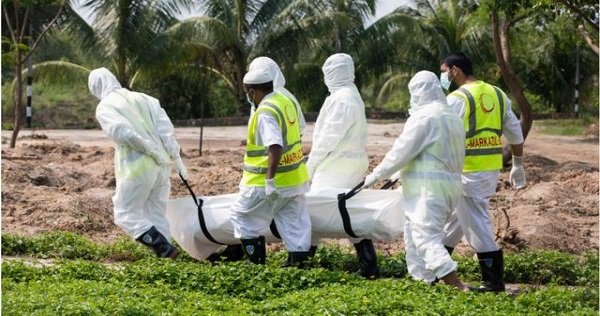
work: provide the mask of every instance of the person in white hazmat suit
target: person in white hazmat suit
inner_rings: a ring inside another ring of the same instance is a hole
[[[157,99],[142,93],[131,91],[122,87],[114,75],[104,67],[91,71],[88,80],[89,92],[100,100],[95,115],[102,128],[103,132],[115,142],[115,166],[116,190],[113,197],[114,211],[114,222],[130,236],[154,251],[158,257],[176,258],[179,252],[170,242],[171,235],[165,215],[167,202],[170,194],[170,173],[174,162],[179,173],[185,180],[189,176],[180,156],[180,147],[174,136],[174,127]]]
[[[402,181],[403,207],[406,218],[404,237],[408,272],[415,278],[431,284],[437,278],[452,286],[464,291],[468,288],[459,280],[456,273],[457,265],[452,259],[442,243],[444,226],[448,221],[454,208],[459,201],[462,188],[461,175],[464,156],[464,145],[465,133],[462,120],[448,105],[439,80],[434,73],[427,71],[420,71],[409,81],[408,88],[411,95],[409,115],[402,132],[382,161],[365,180],[364,187],[369,187],[379,180],[390,177],[395,180],[399,170]]]
[[[511,185],[517,189],[525,187],[526,179],[523,163],[523,146],[524,138],[519,120],[511,109],[511,101],[502,90],[474,77],[471,60],[464,54],[459,52],[451,54],[442,60],[440,67],[442,87],[448,89],[453,81],[458,88],[447,96],[447,102],[462,119],[467,133],[465,144],[466,154],[462,176],[463,190],[461,202],[453,215],[453,220],[446,225],[444,243],[450,254],[464,234],[470,246],[474,249],[478,256],[483,284],[474,290],[500,292],[505,290],[503,271],[503,253],[501,248],[496,244],[492,220],[489,214],[489,198],[495,194],[499,172],[503,165],[503,157],[501,136],[504,136],[509,143],[512,155],[512,168],[509,175]]]
[[[306,127],[306,122],[299,102],[295,96],[291,92],[285,88],[286,81],[284,76],[280,68],[276,62],[272,59],[263,55],[252,60],[248,68],[248,72],[257,69],[266,69],[276,75],[273,81],[273,87],[274,91],[280,92],[293,101],[296,106],[298,112],[299,118],[300,134],[303,135]],[[251,108],[251,116],[255,110],[254,104]]]
[[[265,237],[260,235],[260,231],[269,225],[273,219],[288,251],[288,259],[285,266],[301,266],[308,257],[308,251],[310,247],[311,227],[310,217],[306,205],[305,193],[309,190],[307,172],[302,151],[298,112],[295,104],[285,95],[272,89],[275,75],[271,69],[258,68],[247,72],[243,79],[244,87],[250,105],[259,104],[249,121],[242,179],[240,183],[240,192],[237,200],[232,207],[230,216],[236,238],[240,239],[244,252],[250,262],[257,264],[265,264],[266,256]]]
[[[365,113],[365,106],[358,90],[354,83],[355,73],[354,65],[351,55],[339,53],[330,56],[325,62],[322,67],[325,82],[330,93],[323,103],[314,128],[311,151],[307,162],[307,166],[311,179],[311,190],[323,188],[338,188],[351,189],[360,183],[364,177],[369,165],[368,155],[366,151],[367,135],[367,123]],[[375,248],[371,239],[350,238],[355,247],[362,275],[367,278],[378,278],[379,272]],[[311,255],[316,251],[318,240],[312,240]]]

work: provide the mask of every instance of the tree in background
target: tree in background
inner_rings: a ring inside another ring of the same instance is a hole
[[[16,140],[22,124],[23,108],[22,104],[23,94],[23,87],[22,72],[24,63],[31,55],[35,50],[40,41],[52,26],[53,27],[63,15],[65,3],[64,0],[42,0],[14,1],[6,0],[1,3],[2,11],[2,59],[14,68],[14,72],[16,79],[16,83],[15,90],[13,94],[14,114],[14,122],[13,131],[10,142],[10,148],[14,148],[16,144]]]
[[[236,0],[208,0],[202,3],[205,10],[204,15],[187,19],[169,28],[161,38],[170,53],[170,57],[165,63],[172,66],[183,61],[187,64],[195,65],[199,71],[209,71],[225,82],[228,89],[235,98],[242,109],[246,103],[246,98],[242,82],[249,60],[260,55],[267,54],[275,58],[269,51],[286,50],[293,51],[293,47],[297,47],[299,39],[289,38],[285,41],[280,41],[270,36],[273,29],[277,28],[276,24],[281,14],[289,11],[288,7],[294,1],[288,0],[250,0],[246,1]]]
[[[557,0],[563,6],[575,17],[574,21],[578,21],[578,29],[581,35],[590,49],[598,55],[600,55],[600,50],[598,46],[600,4],[596,1],[586,0]],[[548,0],[540,0],[545,3],[550,1]]]
[[[66,26],[77,38],[80,42],[82,47],[102,61],[104,65],[110,66],[123,87],[130,88],[134,85],[137,78],[147,68],[151,67],[157,61],[152,58],[167,58],[156,54],[157,51],[165,53],[156,37],[170,26],[178,22],[176,16],[191,5],[187,0],[170,0],[166,1],[152,0],[86,0],[82,4],[83,10],[87,10],[89,17],[83,17],[78,14],[69,15]]]
[[[90,19],[79,16],[65,7],[66,13],[43,54],[35,54],[43,63],[35,65],[35,77],[46,82],[55,82],[68,75],[67,68],[77,71],[70,78],[84,85],[87,70],[100,66],[111,68],[125,86],[145,90],[159,97],[171,115],[178,118],[232,114],[237,109],[247,109],[241,80],[251,59],[264,54],[279,62],[288,82],[288,87],[299,99],[305,110],[318,111],[328,91],[322,80],[321,64],[331,54],[341,50],[353,56],[356,66],[356,83],[368,105],[404,108],[408,106],[407,82],[416,71],[424,69],[438,72],[440,60],[451,51],[462,50],[472,58],[478,76],[491,83],[504,87],[516,101],[515,110],[523,109],[515,89],[508,84],[511,74],[504,65],[509,65],[523,97],[538,110],[557,112],[569,111],[576,60],[575,55],[577,44],[581,44],[581,87],[586,89],[583,95],[597,95],[597,58],[592,50],[585,49],[576,27],[581,24],[592,34],[597,25],[597,4],[590,4],[588,0],[569,0],[561,1],[537,0],[510,2],[487,0],[416,1],[416,8],[401,8],[369,25],[365,24],[374,12],[375,0],[346,1],[340,0],[208,0],[200,2],[204,10],[202,15],[181,20],[181,12],[193,3],[186,0],[80,0],[90,14]],[[9,45],[8,28],[3,27],[3,49]],[[3,77],[16,75],[5,62]],[[496,32],[492,26],[493,7],[497,23]],[[578,10],[572,9],[566,4],[574,4]],[[47,59],[62,59],[58,63]],[[496,60],[499,55],[504,64]]]
[[[404,101],[402,108],[408,108],[408,97],[406,91],[406,85],[414,73],[421,70],[428,70],[438,73],[440,60],[451,52],[463,51],[471,58],[478,69],[487,70],[491,65],[490,61],[491,53],[491,41],[486,29],[479,24],[474,14],[478,4],[474,1],[430,1],[420,0],[415,2],[416,8],[408,7],[401,7],[374,23],[373,28],[379,29],[374,35],[375,40],[372,44],[380,50],[373,53],[380,59],[385,58],[382,63],[388,67],[383,74],[375,72],[374,81],[379,77],[377,99],[381,104],[401,97]],[[482,77],[487,77],[487,73]]]
[[[573,18],[568,13],[555,6],[550,6],[541,13],[520,23],[513,34],[512,39],[514,55],[513,62],[516,72],[523,82],[527,98],[531,101],[534,113],[557,113],[566,114],[574,112],[577,68],[579,62],[579,89],[590,91],[598,71],[598,56],[591,50],[585,48],[581,37],[577,30],[578,24],[573,23]],[[588,95],[582,95],[582,102],[589,100]]]
[[[510,31],[515,24],[527,18],[535,12],[535,8],[532,2],[527,0],[513,1],[501,1],[491,0],[486,3],[485,9],[488,9],[491,14],[492,32],[492,36],[497,63],[505,83],[516,102],[519,107],[521,113],[520,118],[523,135],[526,138],[531,128],[533,118],[532,107],[525,95],[523,86],[513,68]],[[510,150],[505,147],[504,154],[504,159],[506,163],[510,158]]]
[[[303,1],[294,1],[280,17],[270,35],[271,40],[276,39],[280,42],[294,40],[298,41],[295,45],[304,45],[294,49],[294,53],[290,54],[283,51],[270,48],[265,50],[277,58],[284,66],[284,72],[289,69],[290,88],[308,111],[319,111],[327,92],[323,79],[321,67],[326,58],[332,54],[342,52],[350,54],[355,61],[356,77],[355,82],[359,88],[369,79],[365,77],[373,67],[378,67],[380,63],[373,64],[373,59],[367,59],[366,55],[374,46],[368,41],[373,36],[365,26],[365,21],[375,14],[375,0],[348,1],[340,0],[316,0],[311,2]],[[285,67],[287,65],[294,65],[294,67]]]

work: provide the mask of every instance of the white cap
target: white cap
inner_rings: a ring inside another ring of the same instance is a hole
[[[273,86],[275,90],[284,87],[286,83],[285,78],[280,68],[274,60],[265,56],[261,56],[256,58],[249,64],[248,69],[249,71],[260,68],[271,69],[268,71],[273,71],[274,75]]]
[[[271,69],[263,68],[257,68],[251,70],[247,72],[243,79],[243,83],[246,84],[261,84],[274,81],[275,76],[273,72]]]

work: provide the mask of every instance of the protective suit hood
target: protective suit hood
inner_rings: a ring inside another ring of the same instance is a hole
[[[267,69],[274,74],[273,87],[276,91],[276,89],[284,87],[286,82],[283,74],[281,70],[275,61],[268,57],[262,56],[254,59],[250,64],[248,70],[249,71],[262,68],[263,69]]]
[[[428,104],[435,103],[447,104],[445,95],[438,77],[433,72],[427,71],[421,71],[413,76],[408,85],[408,88],[411,95],[409,113],[417,111]]]
[[[296,97],[289,91],[285,87],[286,82],[283,74],[280,68],[274,60],[270,58],[265,56],[254,58],[248,67],[248,72],[263,69],[272,74],[273,74],[273,89],[278,92],[282,93],[293,101],[297,108],[299,116],[299,120],[300,124],[301,134],[303,134],[306,126],[306,122],[299,103]],[[251,116],[256,109],[256,106],[251,106]]]
[[[107,96],[111,92],[122,87],[114,75],[106,68],[102,67],[91,71],[88,80],[88,85],[90,93],[96,97],[101,100]]]
[[[324,76],[324,80],[330,92],[333,93],[338,88],[350,85],[353,85],[355,76],[354,75],[354,64],[351,56],[343,53],[339,53],[330,56],[325,62],[322,67],[322,69]]]

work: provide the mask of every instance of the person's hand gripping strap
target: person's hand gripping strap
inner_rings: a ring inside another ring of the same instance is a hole
[[[188,180],[188,174],[187,169],[184,164],[181,158],[182,157],[178,157],[175,162],[176,163],[176,167],[179,174],[184,180]]]

